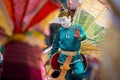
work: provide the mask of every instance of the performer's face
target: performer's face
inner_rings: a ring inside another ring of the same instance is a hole
[[[69,19],[65,16],[61,17],[60,16],[59,20],[61,23],[62,27],[67,28],[69,28],[71,25],[71,23]]]

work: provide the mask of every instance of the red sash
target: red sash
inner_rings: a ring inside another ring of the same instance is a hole
[[[52,69],[56,70],[60,70],[60,65],[58,61],[58,59],[60,52],[58,52],[54,54],[51,59],[50,64],[52,68]],[[82,56],[83,60],[83,62],[86,70],[86,68],[88,63],[86,58],[83,54],[79,54]]]

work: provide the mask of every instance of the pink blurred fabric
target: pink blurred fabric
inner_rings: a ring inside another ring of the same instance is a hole
[[[34,47],[29,45],[26,43],[21,42],[17,41],[13,41],[11,42],[7,44],[6,44],[5,48],[5,52],[3,56],[4,60],[3,65],[2,75],[1,73],[2,80],[44,80],[42,76],[43,73],[45,73],[43,64],[41,58],[42,51],[39,47],[35,46]]]

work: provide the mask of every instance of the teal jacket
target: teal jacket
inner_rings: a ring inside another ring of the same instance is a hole
[[[52,48],[50,53],[50,57],[55,53],[57,52],[60,47],[61,50],[68,51],[76,51],[76,53],[80,54],[78,52],[80,49],[81,45],[81,41],[85,40],[86,39],[86,35],[82,27],[83,26],[78,25],[74,25],[74,27],[67,28],[61,27],[58,32],[54,41],[53,42]],[[74,28],[78,28],[80,32],[80,35],[83,37],[80,39],[76,38],[74,35]],[[74,56],[71,63],[73,63],[77,61],[81,61],[81,56],[79,55],[75,55],[77,56]],[[65,60],[67,56],[63,54],[60,54],[59,58],[59,62],[63,63]]]

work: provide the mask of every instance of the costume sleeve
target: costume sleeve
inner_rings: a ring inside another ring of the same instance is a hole
[[[3,44],[0,48],[0,52],[3,54],[5,50],[5,48]]]
[[[80,40],[82,41],[86,39],[86,35],[83,28],[82,27],[82,26],[79,27],[80,31],[81,39]]]
[[[55,39],[54,40],[52,46],[52,48],[49,55],[50,57],[55,53],[58,51],[59,46],[59,42],[60,38],[59,40],[60,35],[59,30],[58,32]]]

